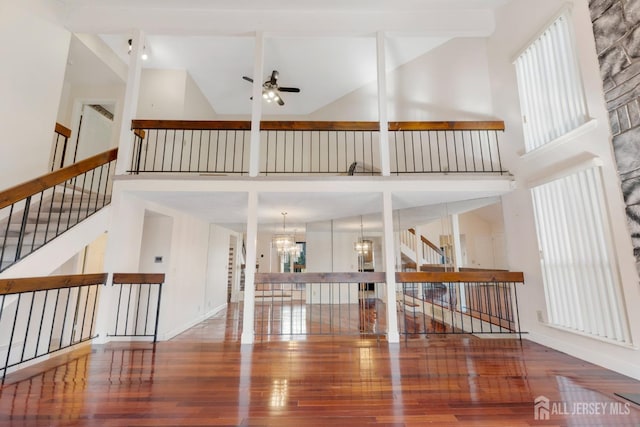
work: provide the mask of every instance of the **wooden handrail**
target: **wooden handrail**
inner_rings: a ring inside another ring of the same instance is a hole
[[[71,134],[72,131],[70,129],[59,123],[56,123],[55,128],[55,133],[59,134],[67,138],[70,138]]]
[[[164,283],[165,278],[165,274],[161,273],[114,273],[112,283],[115,284],[160,284]]]
[[[396,272],[396,283],[418,283],[441,282],[511,282],[524,283],[524,276],[522,272],[515,272],[491,270],[486,271],[466,272]]]
[[[491,130],[504,131],[505,129],[504,121],[426,121],[422,122],[389,122],[389,131],[409,131],[432,130]]]
[[[0,279],[0,295],[4,295],[25,292],[42,291],[61,288],[66,288],[89,285],[102,284],[106,283],[107,273],[100,273],[98,274],[72,275],[64,275],[26,278]]]
[[[435,251],[440,255],[443,256],[444,254],[442,250],[422,235],[420,235],[421,241],[427,245]],[[416,233],[415,229],[409,227],[408,231],[415,236],[417,234]]]
[[[326,131],[379,131],[379,122],[365,121],[261,121],[260,130],[301,130],[309,131],[313,130]],[[144,129],[169,129],[192,130],[251,130],[251,121],[207,121],[197,120],[193,121],[185,120],[132,120],[131,130]],[[450,130],[505,130],[504,121],[426,121],[424,122],[389,122],[389,131],[407,131],[433,130],[437,131]]]
[[[58,170],[0,192],[0,208],[4,208],[35,194],[62,183],[72,178],[116,159],[117,157],[117,148],[94,156]]]
[[[385,283],[385,272],[351,272],[329,273],[322,273],[308,272],[306,273],[257,273],[255,276],[255,283],[265,284],[270,283]]]
[[[192,130],[251,130],[251,121],[227,121],[179,120],[132,120],[131,130],[144,129],[169,129]]]

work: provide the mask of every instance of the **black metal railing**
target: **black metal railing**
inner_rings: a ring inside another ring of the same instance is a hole
[[[381,168],[379,122],[363,122],[263,121],[260,125],[260,140],[258,166],[260,175],[381,175]],[[249,166],[251,121],[187,121],[165,120],[133,120],[132,125],[135,135],[130,172],[185,172],[206,174],[247,175]],[[399,175],[422,173],[505,173],[501,160],[498,133],[504,130],[504,122],[390,122],[389,127],[389,153],[391,173]]]
[[[261,122],[261,131],[260,173],[264,175],[285,174],[326,175],[380,175],[379,126],[377,122]]]
[[[53,276],[37,278],[7,279],[0,279],[0,350],[0,368],[3,384],[9,369],[21,364],[92,339],[95,335],[96,310],[101,287],[105,282],[107,274],[91,274],[93,275]]]
[[[499,271],[476,271],[472,272],[436,272],[396,273],[396,281],[402,288],[397,297],[399,328],[400,333],[407,336],[425,334],[521,334],[518,317],[516,287],[518,283],[523,283],[522,273]]]
[[[71,135],[71,130],[60,124],[56,123],[54,132],[53,145],[53,154],[52,152],[50,171],[64,167],[65,159],[67,151],[68,142]]]
[[[113,277],[112,286],[117,295],[114,317],[110,331],[107,335],[111,337],[148,337],[153,338],[153,342],[157,341],[162,288],[164,280],[164,274],[135,274],[116,273]]]
[[[112,180],[115,170],[116,148],[87,159],[0,193],[0,271],[2,271],[109,204],[111,200]]]
[[[271,336],[320,335],[354,335],[378,336],[386,334],[386,305],[383,301],[384,288],[384,273],[258,273],[256,278],[254,331],[259,340],[268,340]]]
[[[504,129],[504,122],[395,122],[390,124],[389,140],[391,173],[396,175],[421,173],[506,173],[502,165],[498,136]]]
[[[97,310],[108,277],[106,273],[95,274],[55,276],[11,279],[0,279],[0,369],[3,384],[8,372],[19,365],[96,338]],[[118,300],[110,309],[115,320],[112,326],[113,333],[106,334],[112,337],[150,337],[156,342],[160,309],[161,286],[164,281],[164,274],[137,274],[113,273],[113,289],[117,289]]]
[[[182,121],[134,120],[132,126],[134,133],[134,148],[130,172],[136,173],[149,172],[173,172],[227,174],[247,175],[249,162],[250,122],[235,121]]]

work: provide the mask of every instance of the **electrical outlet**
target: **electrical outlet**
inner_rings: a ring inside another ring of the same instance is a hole
[[[540,323],[544,323],[544,321],[543,314],[541,310],[537,310],[536,313],[538,322]]]

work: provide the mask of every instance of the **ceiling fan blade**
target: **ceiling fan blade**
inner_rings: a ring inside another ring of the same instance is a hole
[[[242,76],[243,79],[249,82],[253,83],[253,79],[249,77],[246,76]]]
[[[281,106],[283,106],[285,104],[282,98],[279,96],[277,100],[277,103]]]
[[[284,92],[288,92],[299,93],[300,91],[300,89],[299,88],[289,87],[278,87],[279,91]]]
[[[273,70],[270,80],[270,82],[272,85],[276,85],[279,74],[277,70]]]

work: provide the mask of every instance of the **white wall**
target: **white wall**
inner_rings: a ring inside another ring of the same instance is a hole
[[[484,39],[468,39],[463,38],[452,40],[400,67],[387,74],[387,88],[389,100],[388,109],[389,120],[479,120],[493,117],[489,73],[486,52],[486,43]],[[378,120],[377,84],[375,80],[309,115],[310,120]]]
[[[215,120],[216,114],[209,102],[189,73],[187,71],[186,76],[185,86],[184,107],[183,118],[191,120]]]
[[[497,14],[495,35],[488,42],[489,59],[492,82],[495,115],[504,119],[507,131],[503,140],[503,162],[516,176],[519,189],[502,198],[510,270],[524,271],[526,284],[518,289],[519,299],[527,304],[520,304],[520,317],[523,330],[528,331],[528,338],[576,356],[640,379],[640,353],[635,349],[607,343],[550,327],[538,321],[538,311],[546,320],[546,309],[531,199],[528,183],[563,170],[569,164],[585,157],[596,156],[602,160],[605,190],[610,210],[610,223],[614,238],[614,245],[634,342],[637,346],[640,339],[640,312],[634,308],[640,304],[640,290],[617,176],[612,154],[608,123],[587,2],[573,1],[573,20],[576,36],[577,52],[584,83],[589,113],[598,123],[579,137],[538,153],[522,156],[523,140],[515,72],[512,62],[515,56],[554,16],[564,2],[549,0],[541,0],[535,2],[515,1],[499,9]]]
[[[497,268],[493,247],[492,225],[472,212],[468,212],[463,214],[459,215],[459,224],[460,234],[465,236],[466,262],[462,267],[481,268],[488,269]]]
[[[0,158],[0,189],[4,189],[48,172],[49,151],[52,141],[58,105],[62,91],[70,33],[59,24],[57,16],[63,6],[59,3],[42,0],[26,0],[22,1],[3,1],[0,16],[0,56],[3,60],[0,69],[0,134],[3,140]]]
[[[207,265],[207,272],[205,294],[205,315],[209,316],[226,306],[227,299],[228,271],[230,239],[233,233],[232,231],[219,225],[211,224],[209,230],[209,235]]]
[[[136,117],[143,119],[173,119],[180,120],[211,119],[215,119],[215,112],[187,71],[183,70],[143,69],[141,76],[138,106]]]
[[[146,273],[168,273],[168,266],[170,265],[171,253],[171,243],[173,223],[173,219],[169,216],[159,214],[147,211],[144,218],[143,230],[139,264],[139,271]],[[156,257],[162,258],[158,263]]]

